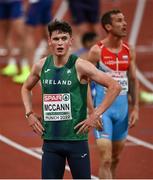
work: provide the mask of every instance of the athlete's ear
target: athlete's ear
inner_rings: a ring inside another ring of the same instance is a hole
[[[111,24],[106,24],[105,27],[108,32],[110,31],[112,27]]]
[[[74,39],[72,36],[70,39],[70,46],[72,46]]]
[[[51,39],[52,38],[48,37],[48,45],[51,46]]]

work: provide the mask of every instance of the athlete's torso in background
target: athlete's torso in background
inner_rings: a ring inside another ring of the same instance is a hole
[[[128,80],[127,73],[129,68],[130,60],[129,46],[125,43],[123,41],[121,49],[118,53],[114,53],[112,52],[108,49],[100,42],[98,44],[101,49],[101,58],[99,61],[99,63],[98,68],[106,73],[114,79],[118,81],[122,87],[122,91],[121,91],[120,95],[127,94],[128,90]]]
[[[128,77],[127,73],[129,68],[130,62],[130,56],[129,47],[126,43],[122,43],[122,47],[120,51],[116,54],[112,52],[108,49],[100,42],[98,45],[101,49],[101,58],[98,63],[97,67],[108,75],[112,77],[113,79],[117,80],[122,87],[122,89],[119,96],[116,99],[111,106],[111,108],[115,109],[118,107],[124,107],[123,104],[128,104]],[[96,84],[95,88],[96,92],[95,99],[94,97],[94,102],[95,106],[98,106],[104,98],[107,90],[106,88],[98,84]]]

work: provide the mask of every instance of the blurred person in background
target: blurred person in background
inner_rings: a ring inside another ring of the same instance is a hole
[[[153,103],[153,92],[145,91],[146,90],[141,90],[140,92],[140,96],[139,97],[141,102],[148,103]]]
[[[22,0],[0,0],[0,56],[7,56],[8,64],[5,68],[1,69],[1,74],[4,75],[9,76],[13,76],[17,74],[18,72],[18,68],[16,62],[16,61],[20,62],[23,52],[23,39],[24,25],[24,21],[23,17],[24,15],[24,11],[23,7]]]
[[[46,44],[47,38],[47,25],[50,21],[52,18],[51,12],[53,3],[53,0],[26,0],[24,1],[25,9],[25,30],[24,49],[24,61],[22,62],[28,62],[31,68],[35,58],[40,59],[47,47],[47,42]],[[13,79],[14,82],[22,84],[26,79],[29,74],[29,68],[25,69],[24,68],[22,72],[21,70],[21,74],[15,76]],[[35,57],[36,53],[36,50],[38,50],[37,53],[37,57]],[[39,49],[37,48],[40,46],[41,46]]]
[[[138,85],[138,81],[136,77],[135,59],[136,57],[134,49],[132,47],[122,40],[127,34],[126,27],[127,29],[127,23],[125,20],[124,14],[119,10],[110,10],[103,15],[101,19],[101,23],[103,27],[107,34],[105,38],[92,47],[89,53],[88,60],[97,66],[100,70],[104,72],[115,80],[119,82],[122,87],[122,90],[119,95],[108,110],[102,114],[103,130],[101,131],[95,130],[95,134],[97,145],[100,154],[100,158],[99,179],[110,179],[115,178],[115,173],[120,157],[122,151],[125,144],[126,138],[128,134],[128,128],[135,126],[138,119],[139,105],[138,98],[139,100]],[[105,96],[107,89],[100,85],[96,83],[96,95],[94,101],[97,107],[101,102]],[[131,99],[131,108],[129,112],[129,103],[128,99],[129,95]]]
[[[86,59],[88,58],[88,54],[91,47],[97,42],[99,38],[97,34],[96,33],[91,31],[92,32],[88,31],[90,32],[86,32],[82,35],[81,40],[82,47],[75,51],[74,54],[81,57],[81,58]],[[91,92],[88,93],[91,93],[93,101],[94,101],[94,97],[96,92],[95,89],[95,82],[93,81],[91,81],[90,86],[92,88],[89,88],[88,89],[89,92],[90,90],[91,89]],[[88,104],[89,106],[91,105],[89,104]],[[89,107],[88,109],[90,109]]]
[[[78,37],[78,36],[80,37],[85,33],[90,31],[93,32],[98,33],[96,34],[100,35],[99,26],[100,8],[100,0],[68,0],[69,8],[72,17],[72,21],[75,26],[75,30],[76,30],[77,37],[74,37],[75,40],[79,42],[76,42],[76,46],[79,48],[81,44],[80,40]]]
[[[98,41],[98,36],[95,32],[89,31],[87,32],[86,32],[82,35],[81,39],[81,43],[82,47],[75,51],[74,54],[76,54],[76,55],[86,59],[88,54],[88,52],[93,45]]]

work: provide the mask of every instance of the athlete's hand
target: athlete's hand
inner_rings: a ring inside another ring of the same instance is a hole
[[[129,123],[129,128],[131,128],[135,126],[137,121],[138,121],[139,115],[138,109],[134,108],[131,110],[131,112],[129,117],[129,121],[128,125]]]
[[[40,118],[37,114],[33,113],[29,116],[28,121],[29,126],[33,129],[33,130],[36,134],[41,135],[43,134],[44,129],[41,123],[41,116]]]
[[[74,128],[74,129],[78,129],[77,134],[81,133],[85,133],[90,132],[88,131],[92,128],[96,128],[98,130],[102,130],[103,128],[102,121],[101,123],[101,118],[96,116],[93,112],[88,118],[81,122],[77,124]]]

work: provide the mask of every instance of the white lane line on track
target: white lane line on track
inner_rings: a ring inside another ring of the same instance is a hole
[[[151,53],[149,54],[153,53],[153,44],[151,45],[137,45],[136,48],[136,52],[141,53]],[[152,60],[151,58],[149,59],[147,59],[147,61]]]
[[[24,153],[34,157],[41,160],[42,156],[41,158],[41,155],[28,148],[23,146],[19,144],[14,141],[13,141],[10,139],[6,137],[1,134],[0,135],[0,141],[1,141],[6,144],[22,152],[24,152]],[[70,171],[69,165],[68,167],[66,164],[65,169],[68,171]],[[93,174],[92,177],[91,175],[92,179],[98,179],[98,177],[94,176]]]
[[[30,147],[31,150],[41,155],[42,153],[42,148],[40,147]],[[125,145],[129,147],[129,146],[131,147],[134,146],[132,147],[137,146],[139,145],[135,143],[130,141],[127,141]]]
[[[137,39],[138,37],[141,24],[144,12],[146,3],[146,0],[138,0],[137,2],[136,9],[133,22],[131,28],[132,26],[131,32],[129,38],[129,44],[130,44],[135,47],[136,45]],[[137,79],[138,78],[140,82],[150,90],[153,91],[153,83],[152,83],[145,78],[143,74],[142,74],[138,68],[136,70]]]
[[[15,148],[16,149],[25,153],[34,157],[38,159],[41,159],[41,156],[29,149],[23,146],[8,138],[0,134],[0,141],[1,141],[6,144],[10,146]]]
[[[20,152],[24,152],[24,153],[34,157],[40,160],[41,160],[41,155],[37,153],[39,152],[34,152],[34,151],[19,144],[0,134],[0,141],[1,141],[6,144],[16,149],[22,151]],[[132,136],[128,135],[127,139],[132,142],[138,145],[142,146],[151,150],[153,150],[153,144],[149,143],[146,142]],[[66,165],[65,169],[68,171],[70,171],[70,170],[69,166]],[[92,176],[91,175],[92,179],[98,179],[98,177],[93,175]]]
[[[138,145],[142,146],[151,150],[153,150],[153,144],[143,141],[130,135],[128,135],[127,139],[132,142]]]
[[[37,154],[32,150],[37,149],[37,151],[41,151],[40,150],[39,146],[38,148],[30,148],[30,149],[21,145],[10,139],[0,134],[0,141],[1,141],[9,145],[10,146],[14,147],[14,148],[19,150],[38,159],[41,159],[41,156]],[[143,141],[130,135],[128,135],[127,140],[128,140],[133,143],[138,145],[142,146],[151,150],[153,150],[153,144],[149,143],[145,141]],[[127,144],[128,146],[128,143]]]
[[[134,46],[136,45],[137,39],[138,37],[141,24],[144,12],[146,3],[146,0],[138,0],[137,3],[135,13],[133,22],[131,28],[132,26],[132,28],[129,38],[129,44],[133,45]]]
[[[63,19],[63,18],[65,14],[68,9],[68,2],[65,0],[63,0],[58,9],[53,19],[53,20],[58,19],[59,20]]]
[[[147,80],[143,74],[142,74],[138,68],[136,70],[136,74],[139,81],[146,87],[150,90],[153,91],[153,83],[152,83],[148,80]]]
[[[147,142],[141,140],[132,136],[128,135],[127,140],[128,140],[125,145],[126,146],[130,147],[134,146],[132,147],[138,146],[142,146],[146,148],[147,147],[149,149],[153,150],[153,144],[151,144]],[[42,150],[41,147],[31,147],[30,149],[39,154],[42,154]]]

